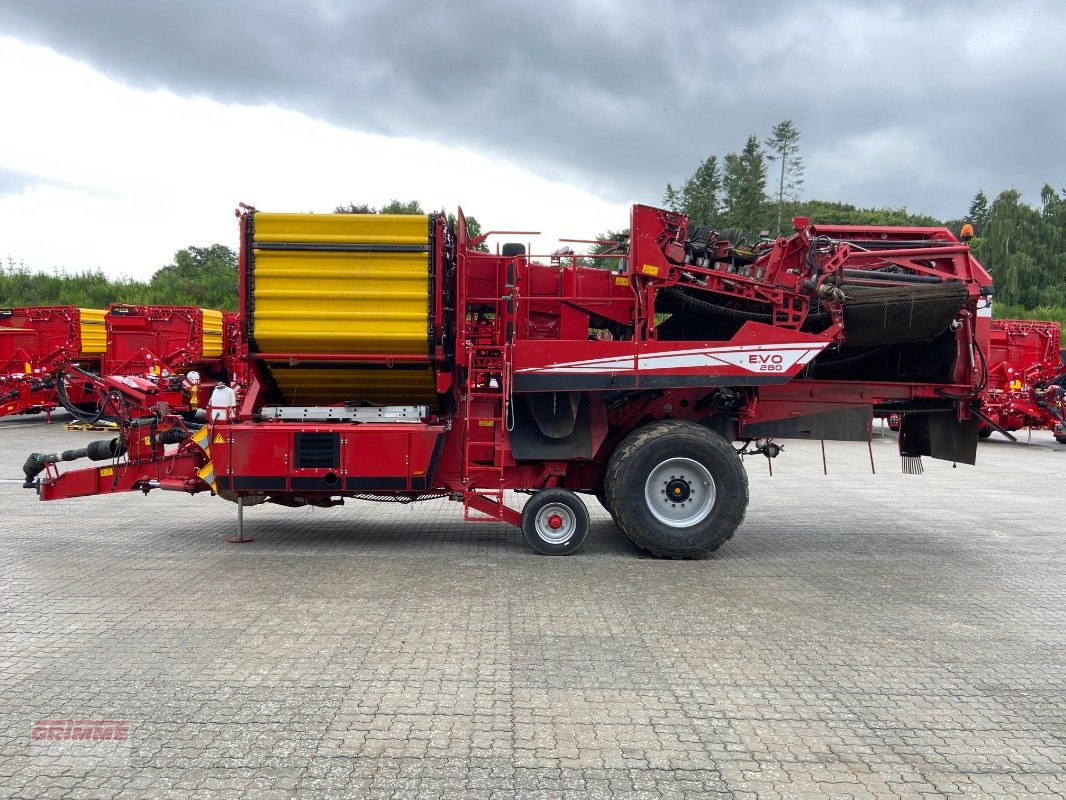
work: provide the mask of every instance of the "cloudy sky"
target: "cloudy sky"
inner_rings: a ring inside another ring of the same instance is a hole
[[[790,117],[801,131],[807,196],[959,217],[978,187],[993,195],[1013,185],[1034,203],[1044,182],[1066,185],[1066,7],[1059,0],[1007,2],[714,2],[710,0],[507,2],[210,0],[178,2],[37,0],[0,4],[0,251],[34,268],[92,268],[145,277],[187,245],[237,244],[232,209],[241,201],[269,210],[326,212],[339,203],[418,198],[426,207],[454,209],[459,203],[491,229],[543,230],[538,248],[554,248],[553,236],[585,236],[625,224],[629,203],[658,203],[666,181],[681,182],[705,155],[739,149],[750,132],[764,138],[773,123]]]

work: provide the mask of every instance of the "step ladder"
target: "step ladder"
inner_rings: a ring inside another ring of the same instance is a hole
[[[503,519],[503,502],[504,452],[506,448],[506,405],[510,392],[510,377],[508,373],[509,345],[494,345],[471,344],[467,361],[467,382],[463,413],[465,427],[463,441],[463,482],[468,487],[464,492],[464,520],[493,522]],[[487,508],[497,509],[491,514]]]

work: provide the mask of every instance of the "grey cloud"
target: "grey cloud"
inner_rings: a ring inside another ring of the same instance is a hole
[[[19,194],[27,188],[36,184],[40,183],[43,179],[38,176],[16,170],[0,167],[0,197],[5,197],[11,195]]]
[[[47,176],[8,168],[0,167],[0,197],[19,194],[28,189],[47,186],[76,191],[92,196],[111,199],[118,198],[122,196],[107,189],[90,185],[54,179]]]
[[[202,2],[159,4],[122,0],[75,4],[38,0],[0,7],[0,22],[8,32],[88,62],[129,85],[242,103],[276,103],[352,129],[425,138],[491,153],[551,177],[565,177],[614,201],[658,201],[666,180],[681,181],[705,155],[739,149],[750,132],[762,136],[779,119],[792,118],[803,133],[808,195],[869,205],[900,205],[944,216],[960,214],[978,186],[992,194],[1013,184],[1032,194],[1045,182],[1066,182],[1061,144],[1066,134],[1066,55],[1066,16],[1054,0],[1004,4],[987,0],[933,4],[911,0],[875,3],[736,3],[690,0],[650,3],[387,2],[381,3]]]

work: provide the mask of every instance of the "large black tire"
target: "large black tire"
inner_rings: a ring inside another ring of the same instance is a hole
[[[721,436],[695,423],[670,421],[649,424],[635,431],[616,448],[609,461],[605,479],[605,492],[616,521],[634,543],[654,555],[670,558],[698,558],[708,555],[730,539],[743,520],[748,502],[748,480],[739,455]],[[655,496],[654,511],[649,498]]]
[[[532,549],[543,555],[570,555],[581,547],[590,527],[590,522],[587,507],[575,493],[565,489],[553,488],[535,492],[522,509],[522,529],[524,537]]]
[[[986,426],[978,428],[978,437],[982,439],[986,439],[990,437],[993,432],[993,428]]]

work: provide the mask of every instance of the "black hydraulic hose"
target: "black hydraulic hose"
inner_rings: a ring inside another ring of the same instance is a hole
[[[987,360],[984,352],[977,341],[976,326],[971,326],[971,345],[976,352],[982,369],[981,378],[978,385],[970,394],[962,395],[958,395],[947,392],[941,389],[936,389],[936,394],[946,398],[958,400],[967,400],[979,397],[987,386],[989,375],[989,370]]]
[[[746,321],[753,321],[768,324],[773,324],[773,314],[751,311],[745,311],[731,308],[700,298],[695,297],[677,287],[666,287],[659,291],[665,294],[668,299],[692,310],[708,314],[724,316]],[[830,316],[827,312],[810,312],[807,316],[807,321],[819,321],[823,319],[828,323]]]
[[[65,382],[61,376],[57,381],[56,393],[61,405],[73,417],[80,422],[91,425],[96,425],[102,421],[120,424],[120,420],[112,417],[105,417],[104,413],[110,393],[105,392],[95,413],[86,412],[79,408],[70,400],[66,390]],[[100,384],[100,377],[73,365],[69,368],[95,384]]]
[[[872,270],[843,269],[842,271],[845,279],[862,280],[881,283],[886,282],[920,284],[939,284],[945,282],[941,278],[934,276]]]
[[[863,250],[923,249],[959,246],[960,242],[940,239],[900,240],[848,239],[837,239],[837,241]]]

